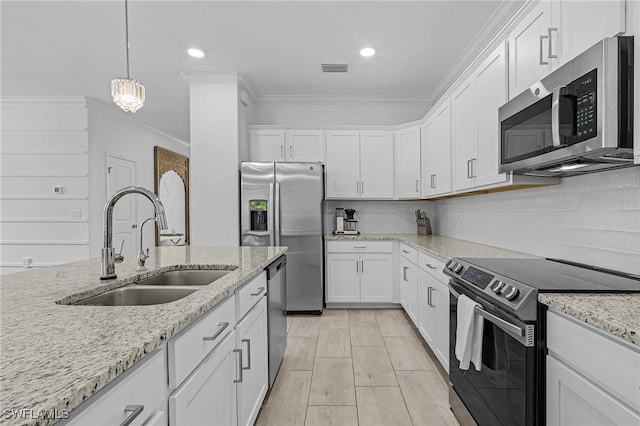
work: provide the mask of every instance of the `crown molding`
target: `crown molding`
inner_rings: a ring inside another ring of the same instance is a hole
[[[236,72],[194,72],[186,71],[179,74],[184,80],[190,84],[240,84],[244,78],[244,73]]]
[[[433,103],[433,97],[425,95],[258,95],[255,102],[259,105],[280,105],[284,104],[295,105],[357,105],[380,104],[396,104],[394,105],[409,104],[413,105],[418,104],[428,106]]]
[[[24,107],[33,107],[37,108],[48,107],[57,107],[61,106],[87,108],[87,103],[86,98],[82,96],[2,96],[0,99],[0,104],[3,107],[15,106]]]

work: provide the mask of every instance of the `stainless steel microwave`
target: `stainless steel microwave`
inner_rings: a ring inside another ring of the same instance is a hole
[[[603,40],[514,98],[499,109],[500,133],[500,172],[511,171],[516,174],[562,177],[633,165],[633,37],[611,37]]]

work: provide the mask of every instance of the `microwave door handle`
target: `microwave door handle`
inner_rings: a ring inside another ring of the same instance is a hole
[[[560,138],[560,98],[566,86],[559,86],[554,88],[552,94],[552,138],[553,146],[556,147],[566,146],[566,144],[562,144]]]

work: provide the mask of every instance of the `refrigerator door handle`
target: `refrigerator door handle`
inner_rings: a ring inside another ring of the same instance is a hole
[[[280,245],[280,183],[275,183],[275,207],[274,205],[275,212],[274,219],[275,225],[274,229],[275,239],[275,245],[278,246]]]
[[[268,212],[268,218],[269,224],[268,228],[269,232],[269,245],[272,246],[274,245],[274,236],[276,232],[274,224],[275,223],[274,216],[274,202],[273,198],[274,194],[274,184],[270,182],[269,187]]]

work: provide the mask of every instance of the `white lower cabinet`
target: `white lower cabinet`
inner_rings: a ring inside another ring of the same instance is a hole
[[[267,328],[267,309],[266,296],[262,298],[236,326],[236,346],[240,351],[241,364],[240,369],[241,374],[236,387],[238,416],[236,421],[239,426],[252,425],[256,419],[262,403],[268,389],[268,351]]]
[[[73,412],[68,422],[63,421],[59,424],[78,425],[103,425],[107,426],[123,424],[129,420],[128,425],[166,424],[166,353],[164,345],[147,356],[97,394],[86,402],[86,407],[82,406]]]
[[[412,321],[416,324],[418,323],[418,285],[417,266],[406,258],[402,257],[400,259],[400,298],[401,304]]]

